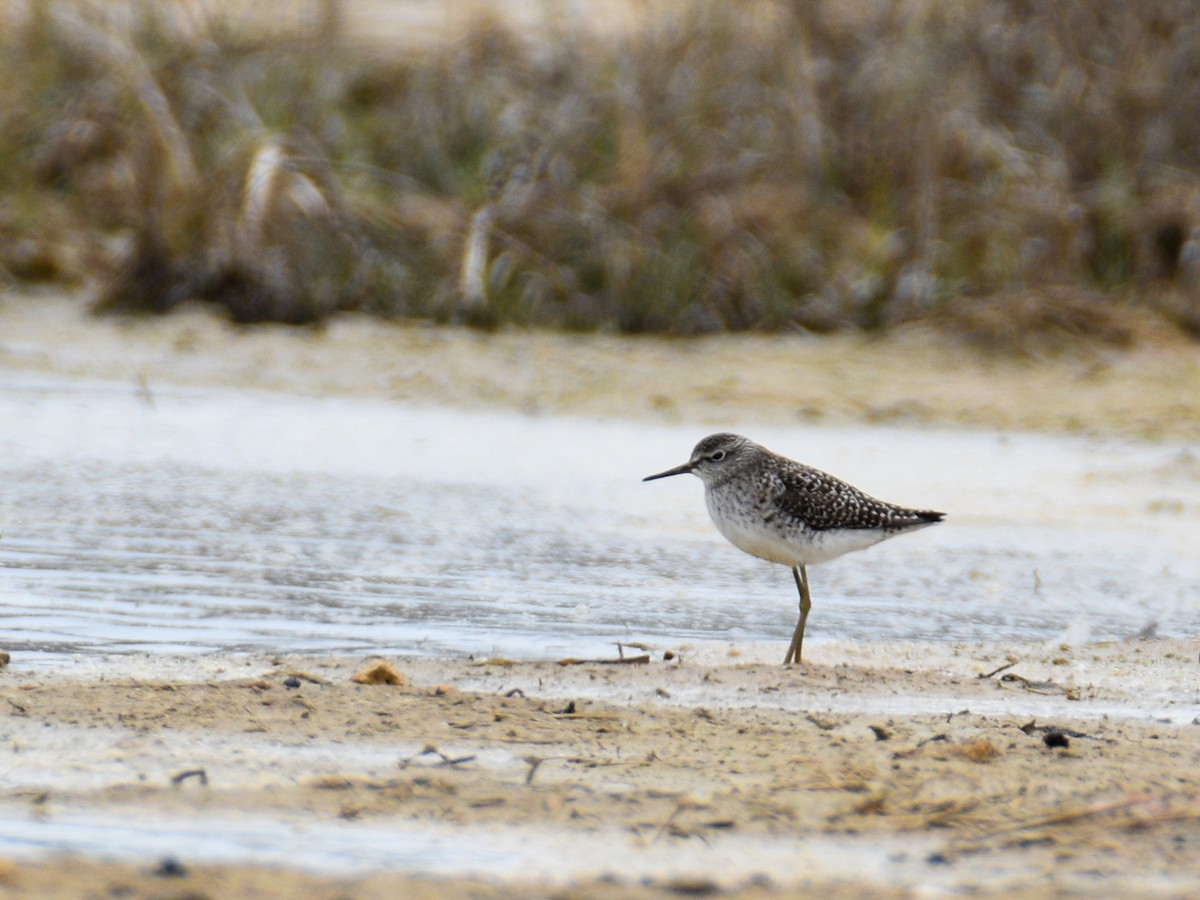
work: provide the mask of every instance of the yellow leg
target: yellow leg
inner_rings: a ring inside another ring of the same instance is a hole
[[[811,605],[806,569],[804,565],[791,568],[799,591],[800,599],[799,605],[800,613],[799,620],[784,660],[784,665],[801,662],[801,651],[806,622]]]

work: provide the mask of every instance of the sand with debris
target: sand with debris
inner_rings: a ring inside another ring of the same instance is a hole
[[[37,807],[46,817],[96,811],[117,820],[148,815],[221,817],[232,826],[246,816],[461,830],[462,840],[487,846],[490,834],[517,835],[540,850],[530,878],[491,879],[470,865],[461,880],[395,871],[351,878],[250,866],[170,865],[7,863],[0,869],[0,889],[13,896],[75,895],[85,884],[95,895],[164,896],[427,896],[786,896],[799,889],[835,896],[908,896],[919,890],[1115,895],[1193,895],[1200,886],[1200,749],[1195,642],[1164,640],[1080,647],[822,646],[808,665],[788,669],[729,650],[646,652],[644,662],[544,662],[420,660],[390,661],[400,680],[360,678],[380,661],[316,659],[157,661],[152,672],[99,678],[7,671],[1,692],[12,759],[45,774],[7,792],[6,803]],[[52,750],[66,732],[88,742],[87,760]],[[773,846],[795,859],[789,867],[766,853]],[[724,854],[732,861],[718,868],[703,861]]]

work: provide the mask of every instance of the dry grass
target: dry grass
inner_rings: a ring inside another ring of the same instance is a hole
[[[685,334],[741,329],[876,330],[921,318],[1005,351],[1079,341],[1129,342],[1129,307],[1147,304],[1192,334],[1200,330],[1200,31],[1187,1],[907,0],[884,4],[767,0],[733,7],[706,1],[652,18],[632,36],[611,38],[558,22],[522,36],[487,18],[432,49],[362,47],[339,31],[339,2],[315,3],[309,31],[255,32],[189,4],[129,3],[116,12],[61,0],[32,0],[0,38],[0,262],[6,277],[93,282],[100,309],[165,311],[188,299],[212,300],[238,321],[311,322],[343,308],[448,321]]]

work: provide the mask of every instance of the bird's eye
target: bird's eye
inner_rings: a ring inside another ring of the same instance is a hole
[[[724,459],[726,455],[725,451],[719,450],[712,453],[709,457],[710,461],[718,462]]]

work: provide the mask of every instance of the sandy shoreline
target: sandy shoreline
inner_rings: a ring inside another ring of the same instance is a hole
[[[563,334],[509,330],[495,334],[345,316],[318,330],[280,326],[237,328],[199,309],[160,318],[96,318],[86,315],[80,299],[51,294],[0,297],[0,371],[45,376],[88,377],[122,382],[151,396],[157,386],[245,387],[317,396],[365,396],[440,406],[716,424],[733,420],[765,423],[879,423],[1114,435],[1146,439],[1200,438],[1200,357],[1195,343],[1146,324],[1138,347],[1127,351],[1093,348],[1041,360],[994,358],[916,328],[886,338],[732,335],[692,340]]]
[[[813,645],[805,667],[781,669],[782,646],[651,647],[646,664],[394,658],[406,685],[360,685],[350,679],[368,660],[214,656],[81,658],[69,665],[44,666],[21,653],[0,674],[0,704],[10,756],[0,824],[24,851],[0,862],[0,896],[164,896],[459,897],[908,896],[950,891],[1031,896],[1142,894],[1185,897],[1200,892],[1200,645],[1195,638],[1084,645]],[[861,338],[731,337],[685,342],[502,332],[495,335],[342,318],[323,330],[235,329],[201,312],[138,321],[93,320],[69,297],[0,297],[0,372],[12,379],[92,378],[127,384],[150,399],[162,387],[236,387],[313,396],[379,396],[417,404],[670,421],[895,422],[1187,440],[1200,436],[1200,363],[1193,344],[1148,338],[1133,352],[1087,352],[1039,362],[987,360],[915,331],[874,343]],[[162,866],[162,852],[78,852],[68,867],[38,851],[99,820],[130,828],[142,820],[169,828],[217,823],[309,837],[334,860],[306,865],[305,845],[266,865],[252,852],[230,860],[210,851],[172,852],[183,871]],[[439,864],[403,864],[387,852],[443,834]],[[371,839],[385,864],[337,867],[357,841]]]
[[[29,766],[4,800],[5,817],[71,821],[74,815],[220,820],[235,829],[244,816],[365,830],[393,827],[400,844],[413,828],[457,830],[473,848],[513,853],[513,835],[545,846],[521,864],[526,876],[495,879],[463,852],[461,881],[419,865],[406,872],[307,874],[303,860],[278,879],[252,866],[216,866],[178,854],[188,874],[177,881],[154,871],[162,860],[86,867],[93,884],[124,885],[144,897],[171,886],[214,895],[266,889],[265,896],[310,895],[378,896],[419,883],[441,896],[525,896],[576,885],[572,896],[666,896],[705,890],[732,896],[782,896],[796,890],[897,897],[925,890],[1106,894],[1143,891],[1182,896],[1200,887],[1200,714],[1195,641],[1144,641],[1076,647],[903,646],[819,647],[811,664],[787,670],[765,660],[772,647],[680,649],[670,662],[655,648],[645,664],[393,659],[406,684],[354,684],[368,660],[205,657],[173,660],[115,660],[108,675],[9,670],[1,690],[10,746]],[[0,873],[0,887],[12,895],[70,893],[75,871],[13,860]]]

